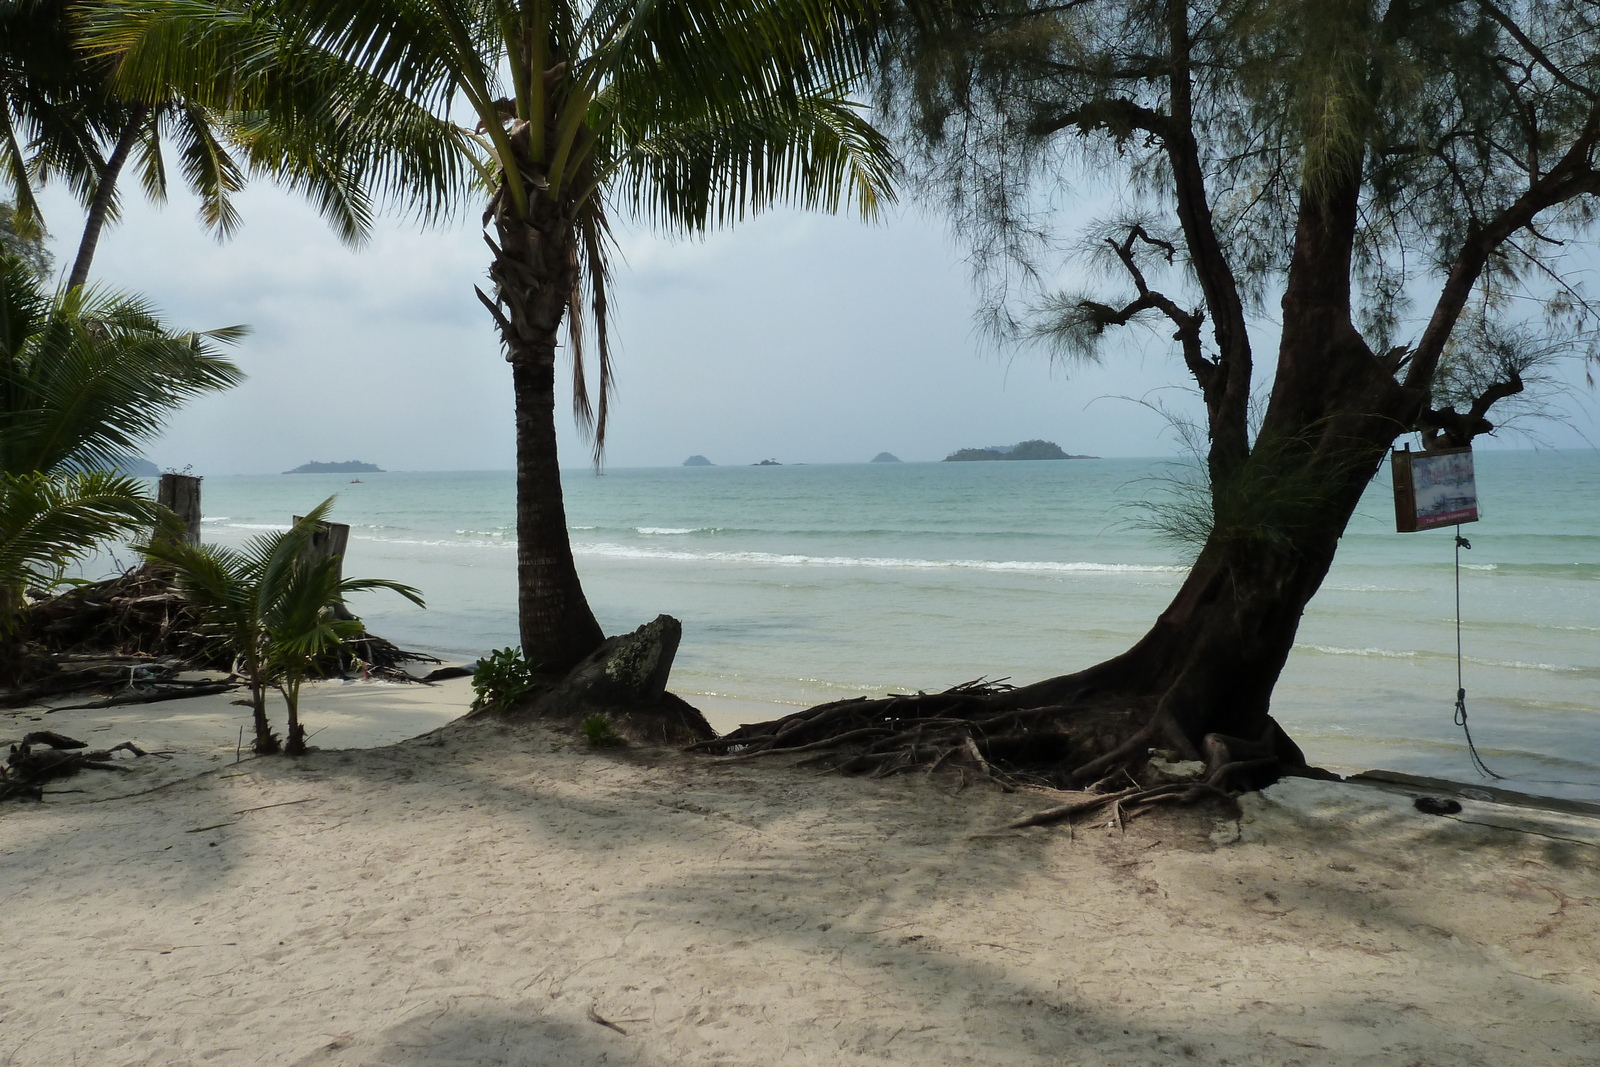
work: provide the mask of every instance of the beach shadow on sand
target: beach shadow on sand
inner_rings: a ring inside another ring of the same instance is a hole
[[[1599,997],[1577,980],[1596,925],[1571,863],[1593,849],[1495,838],[1432,841],[1443,829],[1394,809],[1324,828],[1261,816],[1249,841],[1219,847],[1207,837],[1219,814],[1140,819],[1124,835],[1099,825],[974,837],[1048,801],[932,779],[853,780],[764,761],[722,762],[651,748],[599,753],[546,726],[464,721],[388,747],[258,760],[113,803],[34,808],[0,821],[6,855],[0,896],[18,902],[31,949],[4,980],[7,1004],[44,1054],[78,1033],[51,992],[61,967],[94,973],[79,1010],[103,1012],[90,1049],[128,1061],[393,1065],[981,1063],[1581,1064],[1600,1058]],[[159,1035],[168,1060],[122,1054],[137,1031]]]

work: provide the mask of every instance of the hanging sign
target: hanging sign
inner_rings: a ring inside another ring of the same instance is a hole
[[[1478,521],[1479,515],[1471,447],[1414,453],[1407,449],[1391,453],[1397,532],[1412,532]]]

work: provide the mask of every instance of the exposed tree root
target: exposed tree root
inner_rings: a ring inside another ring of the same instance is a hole
[[[725,735],[688,746],[689,750],[719,755],[732,762],[779,756],[798,757],[797,764],[880,778],[914,771],[955,770],[963,786],[970,774],[1010,791],[1024,785],[1085,792],[1093,795],[1020,819],[1010,827],[1047,825],[1110,806],[1116,819],[1132,818],[1159,804],[1190,804],[1209,797],[1227,797],[1271,783],[1284,774],[1319,774],[1304,765],[1299,753],[1271,720],[1261,738],[1247,739],[1208,733],[1197,747],[1153,698],[1063,684],[1047,692],[1059,702],[1018,708],[1017,688],[979,678],[940,693],[894,694],[876,699],[860,697],[818,705],[769,722],[746,725]]]

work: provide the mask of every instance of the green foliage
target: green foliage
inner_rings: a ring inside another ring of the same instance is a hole
[[[20,259],[37,277],[43,278],[49,274],[52,266],[52,258],[45,243],[45,235],[40,227],[25,225],[19,220],[15,205],[7,202],[0,202],[0,254]]]
[[[199,334],[167,331],[148,304],[131,296],[91,289],[51,293],[22,259],[0,256],[0,473],[114,468],[120,457],[139,453],[140,444],[158,435],[166,418],[190,398],[232,387],[244,378],[237,366],[217,354],[216,345],[236,343],[246,332],[238,326]]]
[[[606,715],[594,714],[583,719],[580,725],[580,732],[591,746],[597,748],[611,748],[624,746],[626,742],[615,730],[611,721]]]
[[[345,241],[358,244],[368,234],[373,216],[369,169],[354,157],[331,162],[319,149],[331,140],[365,141],[369,154],[398,155],[419,148],[416,135],[357,87],[340,85],[268,52],[264,58],[271,92],[262,91],[259,67],[248,92],[206,94],[211,85],[196,78],[191,64],[160,68],[150,77],[137,77],[100,38],[116,39],[115,5],[48,3],[6,3],[0,13],[0,86],[6,98],[0,113],[0,185],[16,202],[17,229],[27,236],[42,232],[36,187],[54,181],[64,184],[92,215],[113,222],[120,213],[119,178],[130,168],[152,201],[164,202],[174,173],[197,195],[201,222],[220,238],[231,235],[241,222],[234,200],[250,174],[266,176],[307,197]],[[203,38],[246,30],[248,18],[231,24],[216,18],[186,47],[193,58],[210,55]],[[73,265],[74,285],[85,279],[89,264],[86,255]]]
[[[139,481],[110,472],[92,471],[56,474],[0,472],[0,635],[13,630],[23,591],[31,587],[48,587],[58,582],[66,567],[91,555],[100,543],[132,536],[172,516],[146,495]]]
[[[1499,241],[1474,281],[1474,295],[1504,327],[1527,321],[1567,339],[1568,351],[1595,355],[1600,308],[1584,291],[1572,243],[1593,231],[1594,100],[1600,95],[1600,10],[1587,0],[1369,2],[1365,0],[1234,0],[1159,4],[1112,0],[944,0],[906,6],[882,40],[878,99],[899,124],[924,190],[942,197],[973,250],[972,261],[987,287],[985,323],[1006,340],[1036,343],[1068,361],[1094,357],[1123,324],[1142,323],[1163,340],[1173,333],[1165,297],[1181,314],[1205,313],[1192,356],[1239,359],[1248,350],[1245,325],[1271,336],[1306,199],[1330,195],[1352,205],[1354,318],[1370,348],[1381,354],[1421,334],[1434,308],[1412,306],[1427,284],[1442,284],[1467,245],[1534,185],[1553,186],[1566,166],[1569,189]],[[1169,240],[1177,254],[1156,265],[1153,245],[1131,266],[1106,256],[1108,236],[1119,240],[1137,223]],[[1062,189],[1115,195],[1103,221],[1054,210]],[[1054,231],[1060,219],[1084,227],[1081,243]],[[1057,258],[1064,245],[1080,270],[1063,269]]]
[[[169,513],[149,498],[141,482],[106,469],[160,431],[166,416],[191,396],[228,387],[242,377],[234,365],[212,353],[210,340],[234,340],[238,330],[204,335],[168,333],[145,305],[129,297],[80,290],[50,295],[31,263],[19,255],[0,254],[0,629],[11,629],[25,589],[57,583],[66,567],[85,558],[106,541],[133,536],[171,518]]]
[[[158,538],[140,547],[150,561],[173,570],[177,583],[201,619],[207,635],[230,656],[250,687],[258,755],[276,750],[276,741],[267,725],[264,702],[267,688],[275,685],[283,691],[290,714],[289,752],[303,751],[304,735],[297,716],[300,686],[319,656],[361,632],[359,623],[339,618],[336,609],[351,592],[386,588],[421,606],[424,602],[416,589],[391,580],[338,578],[338,561],[310,553],[311,538],[334,504],[331,497],[315,507],[291,529],[253,537],[239,550],[209,545],[195,546]]]
[[[508,647],[494,650],[479,660],[472,677],[472,685],[475,695],[471,708],[473,712],[502,711],[538,684],[539,679],[535,666],[527,663],[519,647]]]

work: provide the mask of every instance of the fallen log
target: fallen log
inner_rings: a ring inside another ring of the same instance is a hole
[[[146,704],[229,692],[242,687],[241,683],[235,682],[205,683],[196,683],[180,688],[139,693],[80,704],[59,706],[47,709],[45,714],[70,710],[92,710],[122,706]]]

